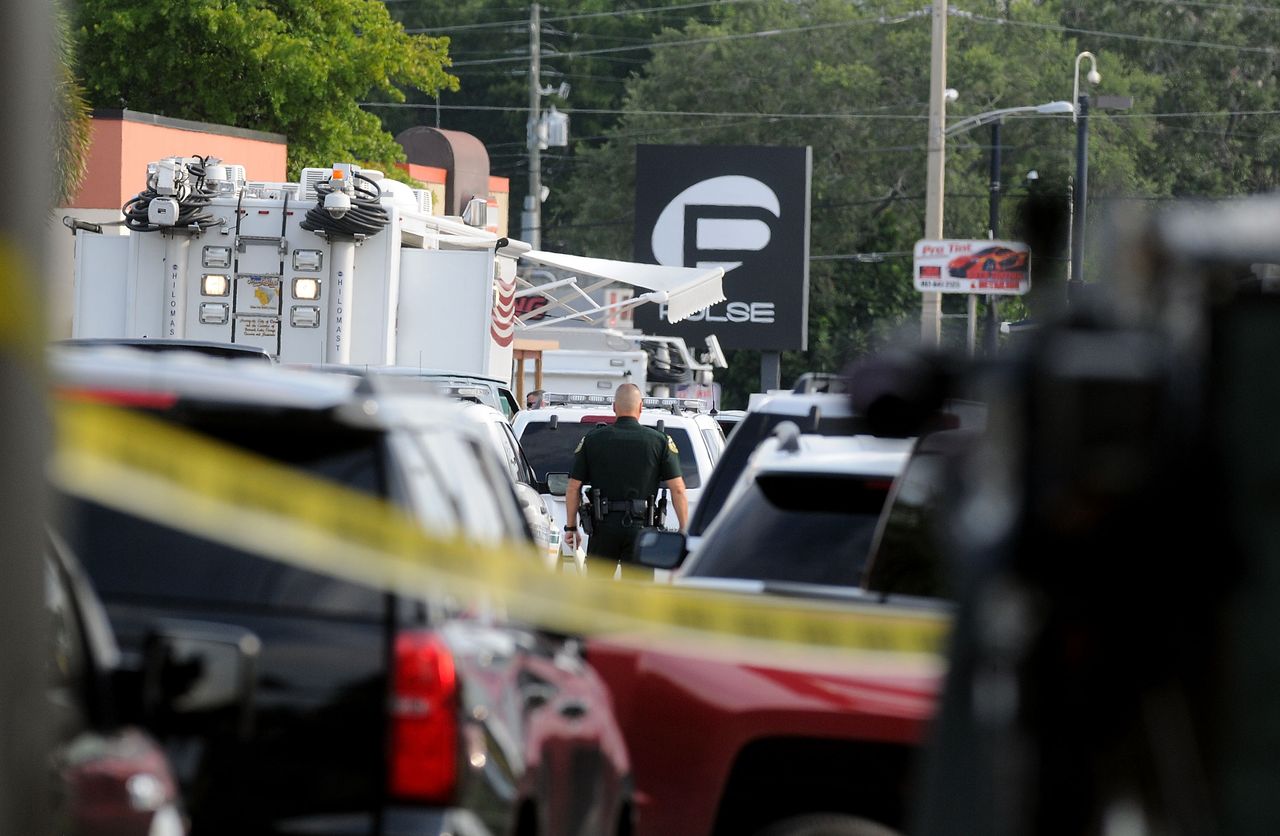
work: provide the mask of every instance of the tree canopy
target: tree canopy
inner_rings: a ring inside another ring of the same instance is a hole
[[[388,7],[408,31],[448,35],[460,87],[452,93],[436,96],[409,92],[404,107],[375,108],[393,133],[413,125],[428,124],[468,132],[480,138],[489,150],[492,174],[511,178],[512,227],[518,229],[520,208],[527,190],[530,15],[531,3],[497,4],[489,0],[403,0]],[[541,3],[542,87],[552,90],[543,99],[544,106],[556,105],[561,111],[574,110],[571,132],[575,146],[603,140],[616,127],[628,80],[642,70],[651,56],[648,46],[662,31],[677,30],[689,24],[719,19],[723,9],[716,4],[669,0],[554,0]],[[542,153],[543,180],[557,188],[580,163],[570,150],[557,148]],[[568,97],[559,95],[561,84],[568,84]]]
[[[784,355],[784,379],[806,370],[833,370],[892,338],[915,339],[919,300],[911,281],[911,248],[923,231],[930,32],[928,12],[903,2],[874,9],[835,0],[767,1],[731,7],[717,24],[693,24],[663,35],[653,49],[655,58],[627,85],[626,113],[607,142],[574,149],[580,160],[556,207],[560,210],[543,239],[572,250],[619,258],[630,254],[634,148],[642,142],[812,146],[813,152],[810,331],[808,352]],[[1044,30],[996,43],[985,25],[960,19],[951,25],[948,83],[961,91],[951,117],[1069,98],[1077,44]],[[986,237],[989,132],[981,127],[949,142],[945,228],[951,237]],[[1007,171],[1038,170],[1043,180],[1064,191],[1074,158],[1074,134],[1068,117],[1009,118],[1002,132]],[[1152,188],[1137,172],[1136,154],[1151,141],[1149,126],[1134,122],[1097,126],[1093,159],[1101,192]],[[1108,90],[1135,94],[1148,105],[1158,85],[1151,76],[1113,58]],[[1065,253],[1045,253],[1042,285],[1060,290]],[[733,385],[754,389],[755,363],[734,362]],[[1029,19],[1053,24],[1051,9],[1015,3]],[[963,313],[964,298],[947,298],[947,312]],[[1005,204],[1005,233],[1013,222],[1016,201]],[[963,330],[951,328],[949,339],[963,339]]]
[[[359,107],[371,92],[402,101],[402,87],[433,93],[457,87],[457,79],[448,73],[448,38],[406,34],[378,0],[80,0],[74,20],[79,39],[78,72],[93,107],[127,108],[168,116],[281,133],[288,137],[290,175],[309,165],[325,166],[344,159],[389,165],[403,159],[403,152],[375,115]]]
[[[929,8],[913,0],[550,0],[542,5],[542,86],[573,85],[570,95],[544,97],[572,115],[571,148],[544,152],[544,246],[598,256],[630,257],[636,144],[808,145],[813,148],[810,350],[784,355],[784,378],[806,370],[832,370],[898,337],[915,339],[919,299],[910,278],[912,244],[923,232],[930,40]],[[505,5],[488,0],[399,0],[386,6],[372,0],[83,0],[76,15],[81,71],[95,107],[122,107],[281,132],[289,136],[292,168],[344,158],[386,163],[401,155],[388,132],[423,123],[472,132],[487,144],[494,173],[511,177],[514,213],[525,189],[529,50],[529,3]],[[1166,0],[971,0],[950,5],[947,83],[959,91],[948,121],[988,111],[1070,99],[1077,53],[1094,52],[1103,81],[1094,92],[1134,97],[1129,112],[1092,112],[1089,140],[1091,238],[1109,211],[1181,196],[1228,197],[1280,186],[1280,6]],[[1069,116],[1008,117],[1002,126],[1003,234],[1012,238],[1027,196],[1065,201],[1075,166],[1075,134]],[[979,238],[987,234],[989,128],[981,127],[948,139],[944,230],[948,237]],[[1068,253],[1043,246],[1034,255],[1033,296],[1004,304],[1005,318],[1016,318],[1061,293]],[[754,389],[754,362],[735,362],[729,388]],[[959,344],[965,333],[959,317],[944,324],[944,339]],[[965,298],[947,296],[943,313],[962,314]],[[1085,263],[1090,278],[1106,270],[1096,258]]]

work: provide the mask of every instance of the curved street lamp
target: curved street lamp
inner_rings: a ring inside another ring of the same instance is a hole
[[[1034,113],[1042,115],[1058,115],[1073,114],[1073,119],[1077,108],[1069,101],[1055,101],[1039,105],[1005,108],[982,113],[967,117],[948,126],[945,131],[946,136],[954,136],[985,124],[995,122],[1009,115],[1028,113]]]
[[[1083,51],[1075,58],[1075,65],[1072,102],[1073,106],[1073,123],[1079,114],[1073,103],[1080,103],[1079,85],[1081,60],[1088,58],[1090,64],[1090,69],[1086,76],[1087,81],[1095,86],[1101,82],[1101,76],[1097,69],[1096,55],[1088,51]]]

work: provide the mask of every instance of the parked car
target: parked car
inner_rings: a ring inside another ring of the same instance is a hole
[[[753,451],[783,421],[793,421],[803,432],[825,435],[851,435],[866,431],[865,423],[854,411],[847,396],[839,394],[817,393],[778,393],[757,399],[727,442],[714,470],[704,483],[698,508],[691,511],[690,537],[699,537],[722,508]]]
[[[403,366],[361,366],[330,364],[287,364],[289,368],[306,369],[356,375],[375,374],[379,376],[424,381],[435,387],[438,392],[447,397],[471,400],[497,409],[509,422],[521,408],[508,382],[486,376],[446,370]]]
[[[722,410],[715,413],[715,419],[720,426],[727,442],[728,438],[741,422],[745,418],[746,410]]]
[[[558,558],[561,532],[554,515],[555,500],[545,482],[538,479],[507,419],[497,410],[482,403],[463,402],[463,415],[480,424],[485,430],[516,490],[516,494],[540,553],[544,554],[551,568],[555,568]]]
[[[816,393],[844,394],[849,392],[850,381],[847,375],[827,372],[806,372],[798,377],[793,385],[792,391],[797,394]]]
[[[490,443],[509,478],[540,554],[545,555],[549,566],[554,567],[559,553],[560,529],[555,524],[553,513],[554,502],[545,483],[537,479],[510,425],[509,414],[501,411],[492,403],[505,401],[497,396],[503,389],[494,381],[451,375],[447,380],[432,372],[417,373],[407,370],[384,367],[368,367],[323,366],[321,370],[358,376],[365,380],[371,389],[385,396],[402,395],[421,395],[425,392],[434,392],[460,403],[462,416],[483,427],[483,436]],[[492,389],[476,385],[476,380],[484,380],[493,385]]]
[[[575,450],[585,434],[595,427],[615,421],[611,396],[571,395],[549,393],[544,396],[544,408],[523,411],[516,416],[513,427],[539,479],[547,482],[549,474],[568,474],[571,470]],[[691,514],[696,510],[705,485],[725,446],[723,433],[703,401],[672,398],[645,398],[639,421],[643,425],[662,429],[677,446]],[[565,509],[563,495],[559,495],[554,506],[558,529],[565,525]],[[673,509],[668,508],[665,527],[675,529],[677,523]]]
[[[157,742],[137,726],[125,724],[122,702],[137,704],[141,697],[141,679],[127,680],[119,676],[120,652],[101,604],[72,553],[61,539],[51,534],[46,538],[44,606],[48,630],[47,692],[56,747],[53,753],[54,823],[59,832],[79,836],[183,836],[188,830],[171,765]]]
[[[802,584],[856,587],[860,584],[876,527],[894,478],[901,472],[911,446],[910,440],[862,436],[828,437],[801,434],[795,424],[785,423],[754,452],[724,508],[699,539],[698,545],[681,563],[672,581],[679,584],[776,591],[787,585]]]
[[[756,834],[760,836],[891,836],[907,827],[921,744],[933,714],[942,669],[941,658],[908,655],[852,656],[837,665],[794,650],[774,657],[750,646],[688,637],[666,645],[640,637],[604,636],[589,640],[588,655],[614,693],[617,713],[629,746],[639,799],[637,834]],[[914,441],[909,439],[805,434],[785,421],[750,457],[725,504],[675,578],[676,585],[758,596],[786,596],[790,606],[804,607],[808,602],[876,615],[950,618],[950,605],[937,599],[870,593],[861,586],[867,556],[895,476],[900,476]],[[680,556],[685,538],[674,532],[648,532],[639,541],[638,560],[660,569],[674,565],[654,556]]]
[[[240,674],[212,705],[178,704],[156,732],[179,757],[179,776],[197,833],[299,834],[612,833],[627,832],[631,819],[628,758],[604,688],[574,639],[475,614],[441,594],[369,587],[338,573],[266,556],[239,540],[190,535],[180,519],[169,523],[126,514],[106,504],[70,496],[66,531],[99,589],[125,650],[136,661],[144,657],[146,637],[174,625],[197,625],[225,639],[229,654],[216,664]],[[195,357],[76,350],[51,357],[59,397],[124,405],[211,440],[399,505],[432,534],[482,544],[512,543],[512,559],[536,559],[523,514],[482,425],[464,418],[462,405],[435,395],[381,395],[356,377],[238,364]],[[186,663],[195,670],[215,665],[203,652]]]

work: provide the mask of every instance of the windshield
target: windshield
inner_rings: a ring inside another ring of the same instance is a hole
[[[751,454],[762,440],[768,437],[777,425],[787,420],[799,423],[805,432],[812,432],[807,417],[772,413],[755,412],[747,414],[728,438],[720,458],[710,476],[690,523],[690,535],[701,535],[721,509],[742,472]],[[823,417],[818,420],[817,433],[826,436],[848,436],[867,432],[864,418],[853,416],[840,417]]]
[[[882,476],[873,478],[830,474],[767,474],[759,477],[713,526],[683,574],[688,577],[714,577],[795,582],[849,586],[858,586],[880,513],[891,482]]]
[[[526,425],[520,438],[526,457],[540,479],[545,480],[548,473],[571,473],[574,454],[579,442],[590,430],[603,425],[595,423],[559,423],[555,430],[551,430],[549,422],[536,421]],[[701,482],[693,443],[685,429],[668,427],[664,430],[678,448],[683,479],[687,488],[698,488]]]

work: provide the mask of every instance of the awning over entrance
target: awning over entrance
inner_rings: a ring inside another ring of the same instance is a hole
[[[595,314],[604,314],[649,302],[666,304],[666,319],[670,322],[677,322],[706,307],[725,299],[722,286],[724,271],[721,267],[693,268],[662,266],[595,258],[532,250],[521,254],[520,259],[570,274],[571,278],[542,284],[532,283],[522,294],[539,293],[560,304],[567,315],[525,324],[526,328],[571,319],[594,319]],[[589,295],[592,291],[611,283],[624,283],[643,291],[624,301],[611,305],[597,304]],[[588,287],[581,286],[574,279],[584,276],[598,280]]]

